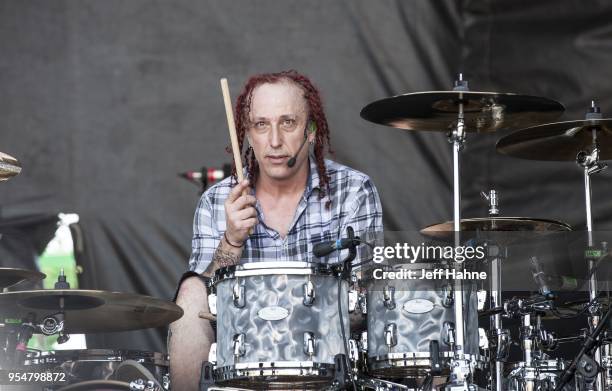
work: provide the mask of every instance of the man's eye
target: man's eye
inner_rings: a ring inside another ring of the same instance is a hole
[[[295,120],[291,119],[286,119],[283,121],[283,125],[287,126],[291,126],[295,124]]]
[[[265,122],[261,121],[257,122],[255,124],[256,127],[261,128],[266,126]]]

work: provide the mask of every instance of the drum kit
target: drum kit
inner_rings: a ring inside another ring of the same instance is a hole
[[[209,298],[210,313],[217,317],[217,340],[202,367],[200,390],[284,389],[439,390],[544,391],[549,390],[612,390],[612,340],[607,330],[610,314],[608,303],[600,297],[598,278],[600,262],[608,257],[607,243],[595,244],[591,211],[591,176],[606,168],[600,160],[612,159],[612,119],[605,119],[593,101],[584,120],[553,123],[565,109],[560,103],[546,98],[506,93],[470,91],[460,74],[452,90],[404,94],[376,101],[363,108],[360,115],[370,122],[411,131],[445,132],[453,152],[453,220],[424,227],[420,232],[423,238],[458,245],[485,243],[486,255],[478,266],[488,269],[487,287],[479,290],[469,279],[437,280],[419,278],[441,263],[450,269],[467,268],[456,259],[405,265],[418,276],[408,282],[374,281],[364,268],[356,272],[351,265],[359,239],[354,241],[346,259],[336,264],[324,264],[263,262],[226,267],[217,271],[211,283]],[[574,292],[579,277],[588,282],[588,299],[561,303],[554,278],[543,271],[536,255],[527,257],[526,267],[538,290],[509,298],[503,294],[502,271],[513,245],[528,246],[555,235],[568,235],[573,229],[563,222],[541,218],[500,216],[499,195],[495,189],[483,194],[488,202],[489,217],[463,219],[461,215],[461,154],[469,136],[502,131],[513,131],[498,141],[496,151],[513,157],[534,160],[574,161],[584,170],[585,202],[588,239],[581,256],[570,261],[587,269],[587,274],[574,277]],[[587,328],[564,338],[543,327],[542,320],[582,315],[588,316]],[[559,344],[573,342],[581,348],[573,360],[550,355]],[[521,360],[509,362],[509,347],[520,346]],[[504,325],[504,321],[520,322],[516,337]],[[479,321],[489,321],[488,330],[479,329]],[[357,313],[365,322],[353,322]]]
[[[612,390],[612,334],[607,331],[612,311],[599,290],[600,264],[609,254],[605,243],[596,244],[591,213],[591,176],[607,167],[601,160],[612,159],[612,119],[605,119],[593,101],[584,120],[551,123],[565,110],[560,103],[541,97],[504,93],[470,91],[461,74],[452,90],[405,94],[377,101],[365,106],[360,115],[368,121],[404,130],[445,132],[453,150],[453,220],[424,227],[419,233],[430,240],[462,246],[486,245],[486,255],[476,266],[455,259],[380,266],[390,270],[402,265],[418,277],[402,282],[370,278],[367,267],[358,270],[352,266],[357,246],[364,243],[347,228],[348,256],[337,264],[293,262],[258,262],[219,268],[212,279],[208,300],[210,313],[200,317],[215,320],[217,337],[202,368],[200,390],[289,389],[335,390],[343,389],[366,390],[525,391]],[[71,380],[60,390],[124,389],[129,390],[169,390],[167,357],[159,353],[123,350],[28,351],[25,346],[32,334],[58,335],[58,343],[66,340],[69,333],[90,333],[131,330],[168,325],[183,314],[175,304],[143,296],[113,292],[69,289],[61,274],[54,290],[1,292],[0,305],[4,321],[0,328],[3,354],[0,369],[61,370]],[[514,131],[498,141],[496,150],[513,157],[534,160],[575,161],[584,171],[587,242],[579,259],[571,259],[588,269],[583,279],[588,282],[588,298],[560,303],[550,276],[543,271],[536,255],[527,258],[538,292],[512,297],[502,296],[505,262],[514,245],[528,246],[548,237],[573,231],[568,224],[548,219],[500,216],[499,195],[494,189],[484,194],[490,211],[488,217],[463,219],[461,215],[461,153],[470,134]],[[479,290],[476,283],[462,279],[441,280],[423,278],[440,265],[453,270],[484,266],[489,271],[486,288]],[[589,318],[585,329],[563,338],[544,328],[542,321],[583,314]],[[0,268],[1,288],[46,277],[40,272]],[[20,172],[18,161],[3,153],[0,157],[0,177],[3,181]],[[560,343],[576,342],[580,348],[572,361],[551,354]],[[520,346],[521,360],[509,362],[509,348]],[[518,336],[513,336],[504,321],[520,321]],[[491,322],[487,330],[479,329],[479,319]]]

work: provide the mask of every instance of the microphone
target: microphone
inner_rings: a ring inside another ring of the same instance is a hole
[[[197,184],[202,184],[205,188],[209,183],[213,183],[221,180],[231,175],[231,171],[232,167],[230,164],[224,164],[222,168],[208,168],[204,167],[200,170],[195,170],[182,172],[177,175],[180,177],[186,179]]]
[[[293,168],[291,167],[295,166],[297,157],[306,143],[307,141],[307,136],[305,135],[304,139],[300,147],[294,156],[290,158],[287,162],[287,166],[290,168]]]
[[[345,238],[333,241],[320,242],[314,245],[313,252],[316,257],[323,257],[337,250],[347,249],[352,246],[356,245],[360,243],[360,238],[349,239],[351,238]]]
[[[541,294],[545,297],[549,299],[554,297],[554,296],[550,288],[549,288],[547,279],[538,261],[537,257],[534,256],[530,258],[532,275],[534,280],[538,286]]]

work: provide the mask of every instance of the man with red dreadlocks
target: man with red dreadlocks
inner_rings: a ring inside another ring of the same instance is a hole
[[[208,357],[208,352],[214,336],[210,322],[197,316],[200,311],[208,311],[205,277],[210,277],[217,268],[239,263],[265,261],[335,262],[338,258],[318,259],[312,253],[313,243],[338,239],[344,236],[348,225],[353,228],[356,236],[373,237],[382,231],[382,210],[377,192],[368,176],[324,158],[324,149],[329,147],[329,130],[319,93],[308,78],[294,71],[281,72],[251,77],[236,102],[236,125],[239,144],[242,151],[246,139],[248,146],[244,155],[247,178],[239,184],[234,177],[228,178],[207,190],[201,198],[195,214],[192,253],[189,264],[190,272],[185,275],[180,284],[176,301],[184,310],[184,316],[170,326],[169,343],[172,390],[177,391],[197,389],[201,365]]]

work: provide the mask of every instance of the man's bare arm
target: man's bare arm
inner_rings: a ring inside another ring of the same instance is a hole
[[[212,261],[211,262],[206,269],[202,274],[203,276],[208,277],[212,277],[216,271],[220,268],[233,265],[238,264],[241,258],[243,247],[238,248],[229,244],[225,238],[223,237],[213,255]]]

